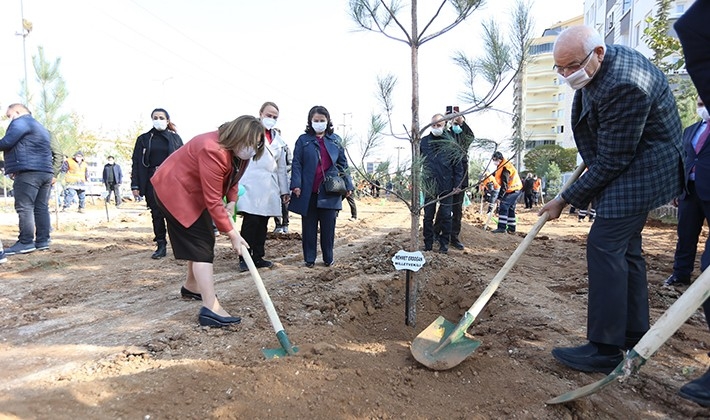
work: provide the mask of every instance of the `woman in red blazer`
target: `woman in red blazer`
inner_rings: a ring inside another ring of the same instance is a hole
[[[253,116],[241,116],[235,120],[221,125],[217,131],[198,135],[168,157],[151,179],[158,205],[164,210],[168,224],[168,234],[175,258],[188,261],[187,279],[181,290],[182,297],[204,301],[199,314],[199,324],[205,326],[219,327],[240,323],[240,317],[233,317],[221,307],[215,295],[213,277],[213,268],[215,237],[212,222],[229,237],[234,250],[240,255],[241,245],[248,246],[229,220],[229,215],[233,214],[237,198],[238,182],[251,159],[259,159],[263,153],[264,131],[260,121]],[[227,205],[222,201],[226,195]]]

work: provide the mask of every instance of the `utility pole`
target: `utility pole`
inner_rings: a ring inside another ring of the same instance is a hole
[[[21,12],[22,28],[22,32],[16,32],[16,36],[22,36],[23,50],[24,81],[24,104],[28,106],[29,98],[28,75],[27,70],[26,47],[26,39],[32,30],[32,23],[24,19],[24,13],[23,0],[20,0]]]
[[[400,165],[400,151],[406,148],[403,146],[396,146],[395,149],[397,149],[397,171],[399,171]]]

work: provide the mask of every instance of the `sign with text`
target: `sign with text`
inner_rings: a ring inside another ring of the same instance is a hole
[[[416,272],[425,264],[425,259],[423,253],[420,251],[411,252],[400,250],[393,256],[392,261],[394,266],[396,270],[408,270]]]

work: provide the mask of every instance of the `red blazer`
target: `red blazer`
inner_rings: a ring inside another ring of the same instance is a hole
[[[234,156],[232,152],[224,149],[218,143],[218,132],[214,131],[196,136],[168,157],[151,178],[151,182],[159,199],[167,211],[185,227],[191,226],[206,208],[220,232],[227,232],[233,229],[222,199],[225,195],[229,201],[237,201],[238,184],[228,188],[233,175],[232,160]],[[235,181],[239,179],[248,165],[248,161],[241,161]]]

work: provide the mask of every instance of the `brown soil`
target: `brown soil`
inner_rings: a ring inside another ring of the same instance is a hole
[[[636,376],[577,402],[550,407],[544,403],[549,398],[600,379],[605,375],[578,373],[557,363],[550,354],[552,347],[583,344],[586,326],[586,282],[585,239],[590,224],[568,215],[547,224],[468,331],[483,343],[472,355],[450,371],[431,371],[414,360],[409,349],[410,341],[440,315],[456,323],[520,243],[523,235],[496,235],[484,231],[476,204],[468,209],[461,237],[467,248],[444,255],[426,252],[426,266],[415,275],[420,284],[416,327],[405,326],[405,274],[395,270],[390,260],[398,250],[408,248],[409,215],[402,204],[383,199],[358,201],[359,221],[347,221],[347,207],[337,222],[336,267],[303,268],[299,233],[268,237],[267,254],[276,267],[260,271],[291,341],[301,349],[296,356],[266,360],[260,350],[279,346],[249,273],[238,273],[238,262],[225,237],[218,238],[215,265],[216,289],[222,303],[233,314],[244,317],[241,325],[233,329],[210,329],[197,326],[199,302],[182,300],[179,295],[187,264],[173,259],[150,260],[153,248],[149,214],[140,203],[126,203],[122,210],[111,209],[108,223],[103,205],[95,203],[86,214],[61,213],[50,250],[15,256],[0,268],[0,390],[0,418],[109,418],[113,419],[218,418],[390,419],[395,418],[486,419],[491,418],[577,419],[620,418],[710,418],[710,411],[677,396],[678,387],[706,371],[710,335],[700,310],[658,351]],[[659,286],[671,271],[676,227],[653,222],[644,230],[644,250],[647,260],[653,321],[658,318],[682,291]],[[16,217],[9,206],[1,217],[0,236],[8,246],[16,234]],[[520,213],[520,231],[526,231],[538,218],[533,212]],[[300,232],[300,218],[292,217],[291,232]]]

